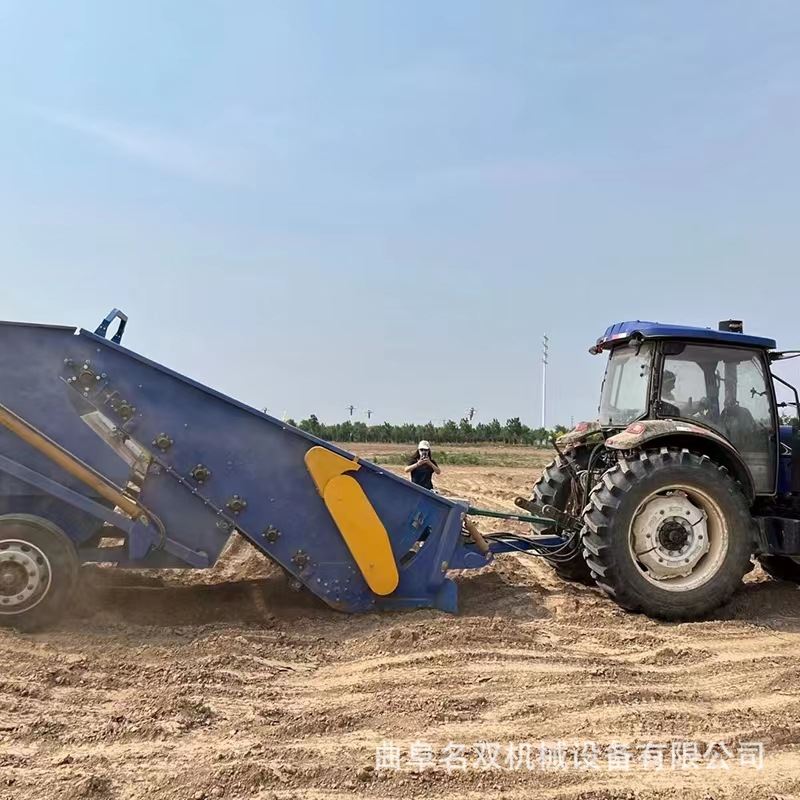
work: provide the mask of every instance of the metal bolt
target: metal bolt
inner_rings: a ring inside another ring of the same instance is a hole
[[[274,543],[281,537],[281,532],[274,526],[270,525],[263,533],[264,538],[270,543]]]
[[[234,494],[232,498],[226,503],[226,507],[230,509],[235,514],[237,514],[244,510],[247,506],[247,501],[237,494]]]
[[[190,471],[190,476],[198,483],[202,485],[209,480],[212,474],[210,469],[206,466],[202,464],[198,464]]]
[[[301,570],[305,568],[309,564],[310,560],[309,556],[302,550],[298,550],[292,557],[292,563],[296,566]]]
[[[153,445],[159,448],[162,452],[166,452],[174,444],[174,440],[167,434],[165,433],[159,433],[153,441]]]

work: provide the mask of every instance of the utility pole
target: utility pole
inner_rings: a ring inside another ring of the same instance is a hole
[[[544,333],[542,343],[542,395],[541,418],[541,427],[546,429],[546,389],[547,373],[548,359],[549,337]]]
[[[365,441],[369,441],[369,430],[371,417],[374,412],[370,409],[366,409],[366,414],[368,419],[368,423],[365,427]]]
[[[350,405],[346,407],[349,411],[351,419],[352,418],[355,407],[355,406],[351,404],[352,405]]]

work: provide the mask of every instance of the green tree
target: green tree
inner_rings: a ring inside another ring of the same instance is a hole
[[[458,442],[459,433],[458,428],[453,420],[447,420],[441,430],[440,441],[451,443]]]
[[[519,417],[515,417],[508,419],[505,428],[507,440],[512,443],[518,443],[522,436],[524,430]]]
[[[316,436],[322,436],[322,429],[316,414],[311,414],[308,419],[301,420],[299,427],[303,430]]]
[[[365,422],[348,420],[332,424],[323,424],[314,413],[298,424],[292,419],[287,420],[287,424],[294,425],[307,432],[329,441],[347,441],[414,444],[423,439],[436,443],[506,443],[539,446],[548,446],[553,437],[563,434],[567,429],[562,425],[556,425],[553,429],[532,428],[522,423],[519,417],[509,418],[504,426],[495,418],[489,423],[478,423],[474,425],[465,416],[457,423],[452,420],[445,421],[440,427],[430,422],[420,425],[412,423],[394,424],[387,422],[369,427]]]

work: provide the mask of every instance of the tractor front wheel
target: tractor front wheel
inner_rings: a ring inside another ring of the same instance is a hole
[[[577,496],[578,488],[572,475],[572,470],[581,471],[580,458],[571,460],[569,464],[560,456],[545,467],[539,480],[534,486],[531,501],[543,506],[551,505],[561,511],[580,516],[581,509],[577,507],[578,501]],[[564,580],[590,585],[594,585],[594,580],[584,558],[579,541],[576,536],[576,541],[573,549],[557,557],[544,558],[552,567],[558,576]],[[554,527],[541,527],[538,532],[545,535],[556,535],[559,531]]]
[[[56,620],[71,599],[78,578],[79,562],[73,543],[57,526],[45,519],[28,514],[9,514],[0,516],[0,626],[9,626],[25,631],[32,631]]]
[[[605,473],[592,492],[584,517],[584,554],[598,585],[623,608],[670,620],[700,619],[727,601],[739,586],[744,575],[749,571],[755,531],[748,504],[737,483],[708,457],[684,450],[664,448],[624,459]]]

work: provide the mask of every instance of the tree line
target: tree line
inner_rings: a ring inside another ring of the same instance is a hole
[[[474,425],[465,417],[458,422],[449,419],[441,425],[434,425],[432,421],[424,424],[405,423],[401,424],[384,423],[371,426],[361,421],[347,421],[331,424],[323,423],[313,414],[298,423],[291,419],[286,422],[324,440],[344,442],[348,441],[386,443],[415,444],[421,440],[427,440],[440,444],[453,444],[457,443],[474,444],[488,443],[534,445],[544,446],[549,444],[552,438],[568,431],[564,426],[558,425],[551,429],[530,427],[521,422],[519,417],[508,419],[504,425],[497,418],[488,423],[480,422]]]

